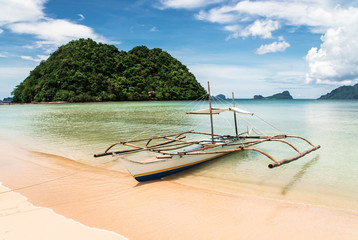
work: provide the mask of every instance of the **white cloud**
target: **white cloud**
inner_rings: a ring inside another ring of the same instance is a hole
[[[280,41],[278,42],[276,41],[270,44],[265,45],[261,45],[256,51],[256,53],[260,55],[269,53],[282,52],[286,50],[286,48],[290,47],[290,44],[285,41]]]
[[[2,29],[0,29],[0,34],[3,33],[4,30]]]
[[[239,17],[234,14],[222,14],[227,11],[231,12],[230,11],[231,7],[224,7],[220,8],[216,8],[212,9],[207,12],[202,10],[197,14],[196,13],[196,18],[199,20],[207,21],[212,22],[224,24],[225,23],[231,23],[237,20]]]
[[[228,25],[224,27],[225,30],[233,33],[229,35],[226,39],[226,40],[238,38],[240,35],[241,30],[242,32],[242,27],[239,25]]]
[[[221,23],[229,23],[235,20],[242,21],[246,21],[253,18],[262,17],[274,19],[284,19],[289,24],[295,25],[322,26],[328,26],[334,23],[336,19],[335,19],[330,10],[325,9],[315,1],[308,2],[300,1],[294,1],[290,2],[282,1],[241,1],[234,5],[229,5],[211,9],[207,12],[203,11],[199,12],[200,19],[212,22]]]
[[[320,83],[336,84],[339,82],[346,83],[358,80],[358,62],[356,59],[358,52],[358,32],[356,28],[358,24],[358,7],[350,6],[351,2],[345,2],[340,5],[338,1],[322,0],[295,0],[291,1],[269,0],[254,1],[244,0],[234,4],[230,4],[200,12],[196,15],[197,19],[215,23],[226,24],[225,30],[232,33],[226,39],[251,36],[256,36],[264,38],[272,38],[272,32],[279,29],[282,26],[306,26],[313,33],[319,33],[324,34],[320,48],[311,48],[305,57],[308,64],[308,72],[306,75],[306,81]],[[269,45],[263,45],[257,49],[257,54],[263,54],[271,52],[284,51],[290,44],[279,38],[279,40]],[[268,19],[264,21],[272,21],[271,24],[264,25],[262,19]]]
[[[10,23],[25,21],[35,21],[44,17],[43,8],[44,10],[44,4],[47,0],[0,0],[0,25],[4,25]]]
[[[39,41],[35,41],[35,45],[31,46],[34,48],[45,48],[46,53],[61,45],[73,40],[81,38],[90,38],[100,42],[109,42],[106,38],[95,33],[93,29],[87,26],[75,23],[65,19],[55,19],[47,17],[44,11],[46,0],[0,0],[0,26],[9,29],[13,32],[19,34],[27,34],[32,35]],[[78,14],[82,21],[85,17],[81,14]]]
[[[160,0],[160,4],[161,4],[160,8],[164,9],[168,8],[179,9],[189,9],[201,7],[209,5],[216,3],[222,2],[224,0]]]
[[[358,33],[355,29],[355,26],[348,26],[335,29],[328,29],[326,33],[322,38],[323,43],[321,44],[320,49],[316,48],[311,48],[306,57],[307,62],[309,67],[309,71],[306,75],[306,81],[310,82],[315,81],[319,83],[335,83],[343,81],[351,81],[358,80],[358,62],[357,58],[358,54]]]
[[[34,35],[41,40],[40,43],[53,45],[58,46],[65,43],[69,42],[70,40],[82,38],[91,38],[97,41],[106,41],[106,39],[94,33],[93,29],[89,27],[82,25],[73,23],[66,20],[58,19],[60,20],[52,19],[41,20],[43,21],[20,23],[15,23],[8,26],[13,32],[21,34],[29,34]]]
[[[30,56],[21,56],[22,59],[27,60],[33,61],[36,62],[40,62],[47,59],[49,56],[47,55],[37,55],[37,58],[34,58]]]
[[[243,37],[254,36],[259,36],[264,39],[272,38],[272,31],[274,31],[278,29],[279,28],[279,24],[277,21],[267,20],[264,21],[260,20],[256,20],[254,23],[248,26],[242,31],[240,35]]]

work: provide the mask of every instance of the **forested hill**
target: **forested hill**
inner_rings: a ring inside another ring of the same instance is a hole
[[[195,99],[205,94],[205,90],[197,81],[194,75],[179,61],[166,52],[158,48],[150,49],[144,46],[138,46],[127,52],[118,50],[115,46],[99,43],[88,38],[72,41],[56,50],[47,60],[40,63],[21,84],[16,87],[13,92],[13,102],[43,102],[60,101],[77,102],[100,101],[141,100],[178,100]]]
[[[254,98],[255,100],[259,99],[263,99],[278,100],[290,100],[294,98],[290,95],[289,91],[283,91],[282,93],[278,93],[271,96],[265,97],[264,97],[261,95],[255,95]]]
[[[358,99],[358,84],[353,85],[355,86],[342,86],[335,89],[329,93],[325,94],[327,95],[323,95],[318,99],[322,100],[329,99]]]

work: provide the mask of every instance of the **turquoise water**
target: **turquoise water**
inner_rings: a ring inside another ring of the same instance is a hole
[[[304,136],[314,143],[321,145],[320,149],[292,163],[273,169],[268,169],[269,159],[255,152],[245,152],[232,154],[193,169],[168,177],[166,180],[231,194],[250,194],[264,197],[310,204],[315,204],[358,212],[358,137],[358,101],[328,101],[306,100],[280,101],[236,100],[237,107],[253,112],[260,117],[240,116],[238,120],[240,132],[244,132],[253,125],[255,132],[269,135],[284,133]],[[108,157],[94,159],[92,154],[102,152],[112,143],[125,140],[179,132],[193,128],[199,131],[210,131],[209,116],[189,116],[184,113],[194,109],[207,108],[207,102],[172,101],[174,102],[126,102],[104,103],[4,105],[0,106],[0,138],[16,142],[27,148],[64,156],[86,164],[119,171],[126,171],[116,158]],[[233,114],[228,112],[214,117],[215,133],[234,134]],[[257,147],[280,159],[297,154],[286,145],[275,143],[267,143]],[[296,145],[302,151],[310,146],[297,140]],[[215,105],[220,107],[232,105],[231,100]],[[273,127],[260,120],[261,118],[273,125]]]

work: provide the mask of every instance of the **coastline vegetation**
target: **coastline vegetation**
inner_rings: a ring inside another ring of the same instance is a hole
[[[283,91],[282,93],[278,93],[271,96],[265,97],[264,97],[261,95],[255,95],[253,99],[256,100],[264,99],[267,100],[265,99],[274,100],[291,100],[294,98],[290,95],[289,91]]]
[[[13,102],[19,103],[60,101],[73,102],[113,101],[148,100],[184,100],[195,99],[207,93],[186,66],[166,52],[159,48],[149,49],[145,46],[138,46],[129,51],[120,51],[113,45],[98,43],[90,39],[81,39],[70,42],[58,48],[46,61],[42,61],[30,74],[27,78],[13,90]]]
[[[336,99],[358,99],[358,84],[356,84],[352,86],[342,86],[335,89],[331,91],[331,92],[321,96],[322,97],[318,98],[319,100]]]

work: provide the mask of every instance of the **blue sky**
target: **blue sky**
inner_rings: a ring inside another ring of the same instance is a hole
[[[282,0],[241,1],[227,0],[78,0],[0,0],[0,99],[9,96],[16,85],[23,81],[36,66],[60,46],[72,40],[82,38],[91,38],[99,42],[114,44],[118,49],[127,51],[138,45],[145,45],[151,48],[162,48],[187,66],[204,87],[209,80],[213,88],[213,94],[222,93],[230,97],[233,90],[238,98],[252,98],[256,93],[266,96],[286,90],[290,91],[294,98],[316,98],[339,86],[358,83],[358,4],[354,1],[349,1],[317,0],[286,1]]]

